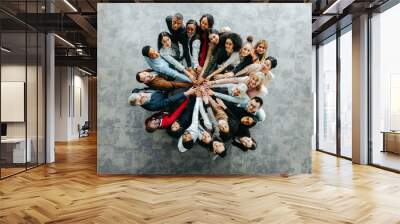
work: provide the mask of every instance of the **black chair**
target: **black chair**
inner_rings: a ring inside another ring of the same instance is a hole
[[[89,126],[89,121],[85,121],[85,122],[81,127],[78,123],[78,126],[79,138],[83,137],[87,137],[89,134],[90,124]]]

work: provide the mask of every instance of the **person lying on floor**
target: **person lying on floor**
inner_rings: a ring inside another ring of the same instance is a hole
[[[188,49],[184,47],[187,45],[188,39],[186,35],[186,28],[184,25],[183,15],[180,13],[174,13],[176,14],[167,16],[165,20],[169,31],[170,35],[171,42],[175,45],[179,45],[183,46],[182,52],[180,52],[181,55],[182,53],[184,57],[187,65],[190,67],[190,58],[188,54]]]
[[[189,96],[195,94],[195,88],[191,88],[183,93],[178,93],[174,95],[170,96],[164,91],[156,90],[139,89],[135,89],[128,99],[129,104],[133,106],[140,106],[145,109],[151,111],[169,111],[174,104],[179,103]]]
[[[193,112],[192,118],[192,122],[188,129],[186,129],[182,136],[180,138],[178,142],[178,148],[180,152],[184,152],[192,148],[197,139],[202,128],[199,128],[199,120],[198,115],[200,111],[200,113],[208,129],[211,129],[211,124],[207,115],[205,112],[201,95],[201,91],[197,91],[196,96],[196,101]]]
[[[200,69],[199,71],[200,66],[199,62],[200,50],[200,44],[201,46],[200,37],[197,31],[200,29],[196,21],[191,19],[186,24],[186,34],[188,39],[186,45],[184,45],[184,51],[187,52],[187,57],[189,57],[191,62],[191,67],[195,72],[200,73]]]
[[[224,101],[224,103],[232,112],[235,116],[239,119],[240,125],[250,128],[254,126],[255,126],[258,121],[258,120],[254,112],[250,112],[246,109],[248,108],[242,108],[238,106],[240,105],[230,102]],[[252,105],[254,104],[253,100],[248,103]]]
[[[253,39],[252,35],[247,37],[247,42],[243,45],[239,52],[239,64],[236,65],[231,72],[222,73],[220,74],[216,74],[213,79],[220,79],[230,77],[232,77],[237,73],[249,65],[253,64],[254,61],[256,57],[253,52],[253,48],[252,43]],[[209,81],[211,78],[213,77],[209,77]]]
[[[263,100],[259,97],[254,97],[249,100],[238,104],[230,102],[226,102],[226,105],[230,108],[233,113],[237,115],[239,119],[241,119],[246,116],[248,116],[255,120],[255,122],[257,122],[264,121],[266,116],[265,111],[261,108],[263,104]]]
[[[210,150],[213,154],[214,156],[213,158],[214,160],[219,157],[224,158],[226,156],[227,152],[227,147],[224,143],[224,142],[221,138],[217,137],[214,137],[210,145]]]
[[[234,71],[226,73],[222,76],[214,77],[217,79],[227,78],[232,77],[237,77],[248,76],[253,73],[260,72],[265,76],[265,80],[264,80],[263,84],[266,85],[273,79],[273,75],[271,71],[273,69],[277,66],[277,62],[276,58],[270,56],[263,60],[263,63],[256,63],[248,65],[248,66],[241,70],[237,72]]]
[[[214,76],[223,72],[227,69],[231,70],[240,63],[240,59],[239,52],[242,46],[242,40],[239,34],[233,33],[228,33],[225,38],[221,38],[219,43],[220,47],[219,46],[215,53],[212,57],[208,65],[206,72],[209,72],[209,74],[205,73],[208,81]]]
[[[212,61],[212,57],[214,57],[219,45],[220,37],[218,30],[214,29],[208,29],[207,36],[208,34],[207,41],[207,48],[205,60],[201,71],[199,75],[200,78],[202,79],[205,75],[210,73],[211,68],[210,63]],[[203,46],[204,46],[202,42],[201,44]],[[199,60],[201,61],[201,57]],[[200,55],[202,53],[201,51]]]
[[[150,87],[150,88],[160,90],[173,90],[173,89],[190,87],[194,84],[192,83],[178,81],[174,81],[168,80],[154,71],[150,69],[146,69],[146,70],[138,72],[136,75],[136,79],[139,83],[143,83]]]
[[[186,70],[184,66],[178,62],[172,57],[169,55],[162,55],[153,48],[149,46],[142,47],[142,54],[147,64],[155,71],[163,74],[175,80],[182,81],[191,82],[195,82],[195,77],[187,70]],[[170,65],[172,65],[175,69],[171,68]]]
[[[239,121],[229,108],[228,109],[222,101],[222,100],[218,99],[218,97],[215,101],[211,96],[208,96],[208,100],[210,103],[214,113],[215,119],[217,120],[218,124],[219,132],[219,136],[224,142],[229,140],[237,130],[239,123]]]
[[[150,133],[153,132],[158,129],[164,129],[169,127],[181,114],[188,104],[189,98],[187,97],[179,106],[175,111],[171,113],[167,113],[162,111],[158,113],[154,114],[145,120],[145,130]]]
[[[232,145],[233,145],[239,148],[243,151],[246,152],[250,150],[255,150],[257,147],[257,143],[254,138],[251,137],[250,134],[249,128],[241,125],[233,140]]]
[[[169,128],[167,128],[167,134],[172,137],[175,138],[179,138],[190,125],[192,121],[192,117],[195,103],[197,98],[193,96],[189,96],[189,101],[187,105],[179,117],[171,124]]]
[[[158,42],[157,44],[158,50],[161,55],[162,56],[169,55],[174,58],[177,62],[181,63],[183,56],[181,53],[183,53],[182,45],[172,42],[171,38],[172,38],[170,33],[166,32],[161,32],[158,37]]]

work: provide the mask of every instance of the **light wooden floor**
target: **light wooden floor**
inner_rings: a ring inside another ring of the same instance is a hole
[[[96,139],[92,137],[83,140],[64,144],[57,144],[57,163],[40,167],[7,179],[0,181],[0,223],[126,223],[211,223],[215,224],[238,223],[366,223],[376,224],[400,223],[400,175],[372,167],[352,165],[350,161],[340,159],[321,153],[313,152],[313,174],[292,176],[288,178],[278,176],[202,177],[193,176],[187,177],[170,177],[96,176]]]

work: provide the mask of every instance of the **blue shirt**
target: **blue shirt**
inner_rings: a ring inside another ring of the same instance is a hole
[[[186,75],[179,72],[178,71],[171,68],[170,67],[168,62],[160,56],[160,57],[153,59],[150,58],[145,56],[145,60],[150,67],[155,71],[163,74],[174,79],[175,80],[187,82],[192,82]]]

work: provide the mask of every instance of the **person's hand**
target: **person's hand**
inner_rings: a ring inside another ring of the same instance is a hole
[[[223,101],[219,98],[216,98],[216,102],[225,110],[227,108]]]
[[[191,88],[187,90],[184,94],[187,96],[194,95],[195,93],[196,88],[195,87],[191,87]]]
[[[197,75],[195,71],[191,68],[188,68],[189,73],[190,73],[194,76],[196,76]]]
[[[225,75],[223,74],[217,74],[219,75],[215,75],[214,78],[216,80],[225,78]]]
[[[209,103],[208,95],[206,94],[204,95],[203,96],[203,101],[207,106]]]
[[[200,88],[196,88],[195,93],[197,97],[201,97],[202,96],[201,89]]]
[[[232,72],[228,72],[223,75],[226,77],[233,77],[234,75],[234,73]]]
[[[215,84],[215,81],[206,81],[206,84],[209,86],[211,86]]]
[[[211,96],[214,95],[214,91],[210,89],[207,89],[207,95]]]
[[[197,85],[198,83],[199,85],[203,83],[204,82],[204,78],[200,76],[197,81]]]
[[[197,84],[197,80],[196,77],[195,77],[192,75],[189,76],[189,77],[192,81],[192,83],[196,85]]]
[[[203,68],[200,66],[199,66],[195,68],[196,73],[199,75],[201,72]]]

